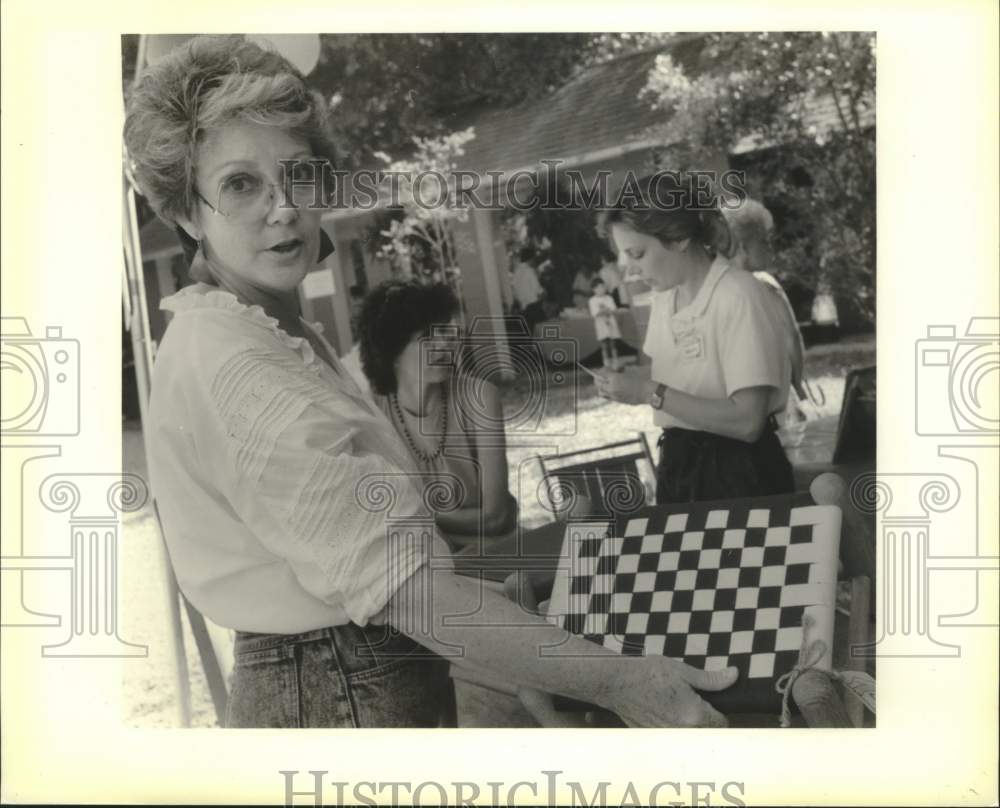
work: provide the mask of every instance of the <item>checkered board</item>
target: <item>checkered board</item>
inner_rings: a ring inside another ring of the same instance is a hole
[[[766,500],[662,506],[643,509],[611,524],[570,524],[564,537],[561,564],[547,612],[549,619],[583,638],[626,655],[661,654],[709,671],[735,665],[741,673],[735,686],[725,691],[703,695],[722,712],[768,712],[780,710],[780,695],[773,689],[777,678],[795,666],[803,640],[803,617],[807,612],[814,618],[809,640],[822,639],[830,650],[832,644],[841,511],[834,506],[796,505],[791,497]],[[829,650],[817,667],[830,667]]]

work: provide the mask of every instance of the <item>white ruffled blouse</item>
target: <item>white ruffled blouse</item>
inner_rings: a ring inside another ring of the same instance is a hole
[[[432,557],[434,569],[451,566],[447,547],[433,528],[433,514],[420,496],[419,476],[395,430],[369,396],[361,391],[325,342],[334,367],[317,357],[307,339],[291,337],[259,306],[244,306],[232,293],[197,283],[162,301],[161,308],[175,313],[155,358],[147,431],[150,477],[174,570],[182,591],[200,611],[219,625],[250,632],[295,633],[352,621],[362,626],[381,612],[397,587]],[[322,341],[317,325],[304,324]]]

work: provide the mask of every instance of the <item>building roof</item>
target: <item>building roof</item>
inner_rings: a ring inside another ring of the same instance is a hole
[[[473,126],[476,137],[464,146],[465,154],[457,160],[459,168],[484,173],[491,170],[508,172],[538,166],[542,159],[558,159],[576,163],[593,161],[585,158],[614,150],[621,153],[665,143],[651,140],[650,129],[664,122],[666,113],[639,97],[659,54],[669,53],[676,64],[690,76],[702,71],[703,34],[680,34],[670,43],[590,67],[551,94],[510,108],[479,110],[448,120],[452,132]],[[806,124],[814,126],[820,136],[839,127],[839,116],[832,96],[822,95],[806,99],[805,106]],[[743,153],[769,145],[748,137],[731,148],[732,153]],[[875,109],[863,110],[861,124],[866,127],[875,125]]]
[[[525,102],[512,108],[483,110],[448,122],[455,131],[473,125],[476,137],[465,146],[465,155],[458,160],[460,168],[484,172],[488,170],[512,171],[537,165],[541,159],[569,160],[609,149],[629,150],[650,145],[648,128],[663,121],[664,113],[638,98],[658,55],[668,51],[684,68],[695,68],[701,48],[700,36],[677,36],[677,43],[636,53],[591,67],[546,97]]]

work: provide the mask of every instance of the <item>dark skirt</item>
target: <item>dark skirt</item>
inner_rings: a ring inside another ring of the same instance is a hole
[[[677,427],[664,429],[658,442],[659,452],[656,493],[656,504],[667,504],[776,495],[795,492],[792,468],[775,433],[777,425],[772,415],[760,439],[753,444],[706,432],[689,430]]]

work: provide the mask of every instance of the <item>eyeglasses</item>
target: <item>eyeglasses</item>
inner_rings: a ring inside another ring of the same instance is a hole
[[[274,183],[256,171],[245,170],[227,177],[220,182],[214,203],[207,199],[196,187],[195,193],[214,213],[236,221],[246,221],[265,215],[272,206],[278,186],[283,185],[282,191],[286,206],[297,208],[315,209],[319,206],[326,207],[328,202],[323,173],[325,163],[318,161],[297,161],[284,172],[283,183]]]

